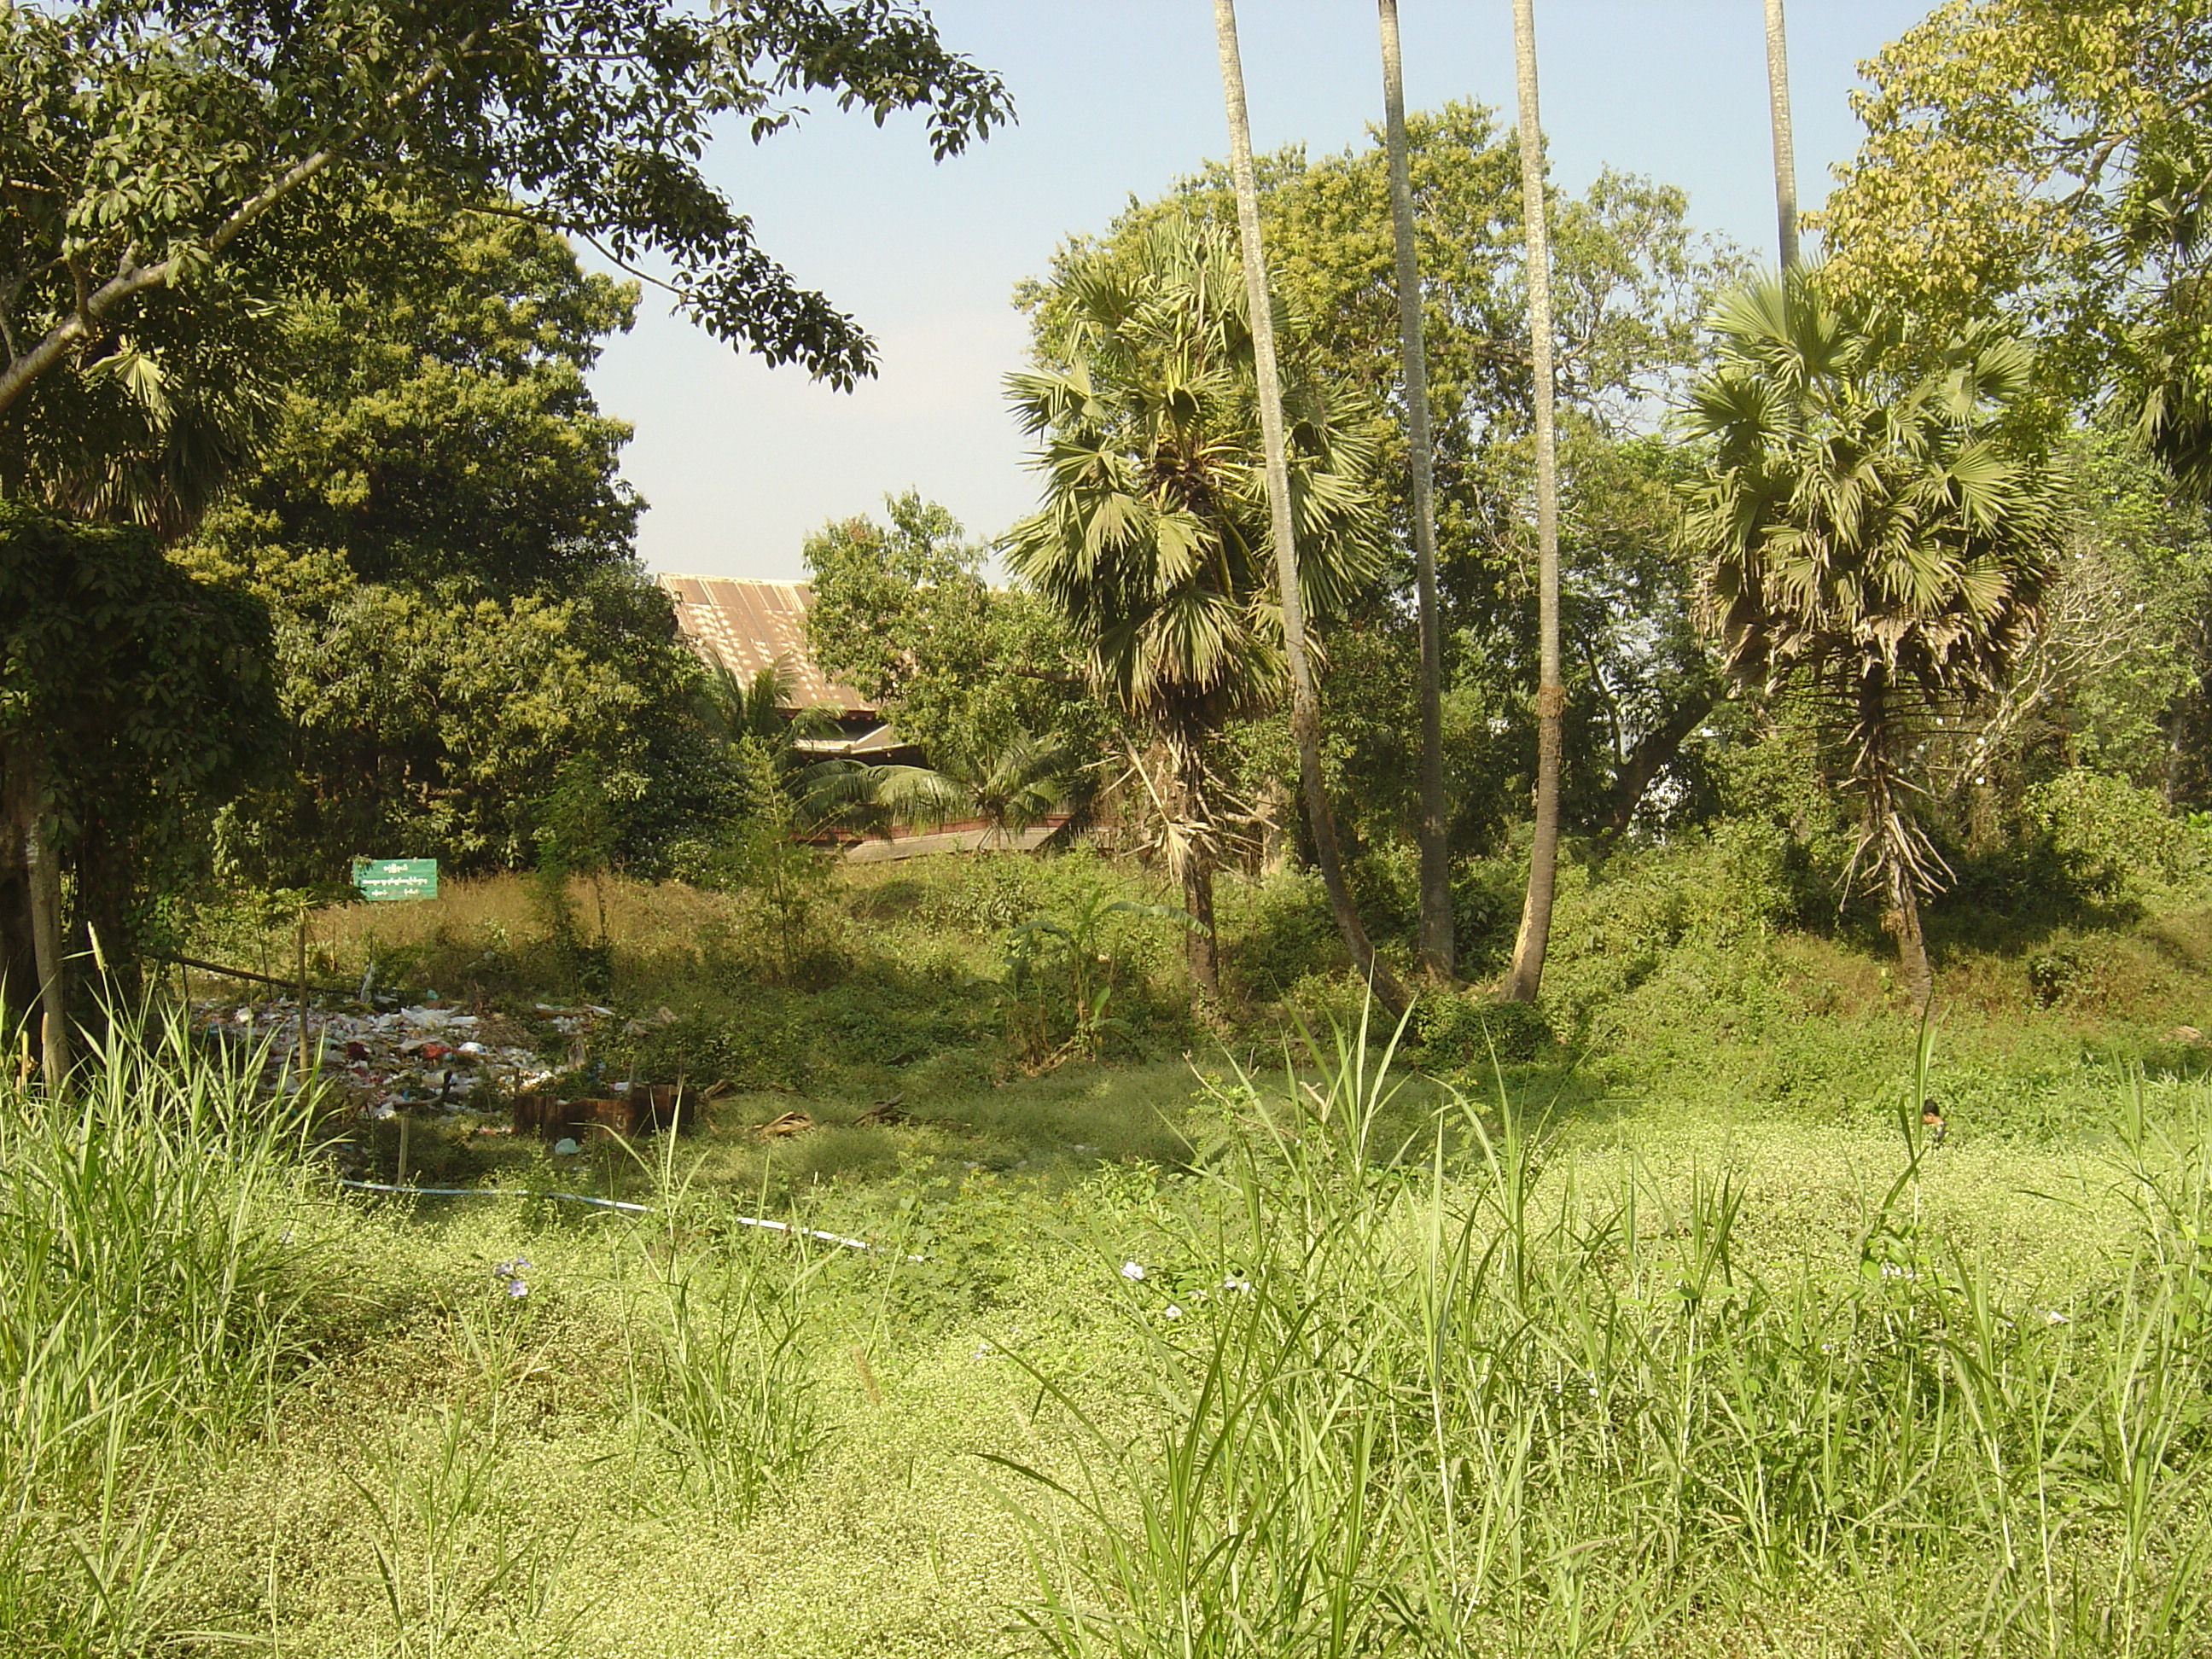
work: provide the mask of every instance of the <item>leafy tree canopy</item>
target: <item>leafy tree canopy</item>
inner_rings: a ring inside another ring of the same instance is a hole
[[[1720,683],[1689,619],[1692,575],[1675,541],[1674,461],[1650,430],[1699,357],[1698,321],[1713,295],[1747,266],[1741,253],[1690,229],[1681,191],[1609,171],[1579,198],[1554,196],[1552,250],[1562,426],[1563,539],[1570,659],[1569,822],[1595,827],[1626,820],[1661,773],[1682,770],[1679,744],[1710,707]],[[1454,837],[1462,846],[1489,840],[1528,793],[1536,659],[1529,362],[1517,137],[1486,107],[1458,101],[1407,121],[1417,242],[1424,277],[1444,623]],[[1324,696],[1348,823],[1355,835],[1385,838],[1412,822],[1413,773],[1410,530],[1398,363],[1401,348],[1386,157],[1380,142],[1314,161],[1295,148],[1259,159],[1262,216],[1279,295],[1312,325],[1309,347],[1319,368],[1380,402],[1394,416],[1379,429],[1382,480],[1398,530],[1396,555],[1339,623]],[[1097,238],[1074,238],[1059,253],[1054,280],[1023,289],[1041,353],[1076,301],[1069,276],[1080,266],[1136,266],[1151,228],[1176,216],[1233,223],[1226,170],[1212,166],[1155,202],[1134,205]]]
[[[443,229],[408,211],[394,216],[407,248],[367,282],[289,306],[280,349],[288,387],[255,467],[236,481],[197,537],[202,566],[307,599],[362,582],[459,583],[472,590],[510,593],[559,588],[600,566],[627,561],[641,504],[617,471],[630,427],[600,413],[585,380],[605,335],[628,328],[635,313],[635,288],[582,271],[562,239],[516,220],[471,218]]]
[[[582,272],[561,238],[517,220],[472,218],[443,229],[398,212],[410,239],[398,287],[355,286],[294,307],[283,338],[290,382],[260,465],[240,479],[178,556],[195,570],[245,586],[274,611],[276,664],[292,733],[291,777],[229,815],[225,846],[247,873],[292,881],[330,878],[350,855],[405,850],[469,868],[532,863],[564,768],[601,787],[616,856],[647,860],[701,818],[734,810],[733,783],[692,714],[696,663],[677,641],[667,602],[631,556],[638,502],[617,470],[627,427],[600,414],[583,379],[604,332],[629,323],[635,290]]]
[[[1483,106],[1456,100],[1435,112],[1408,114],[1407,133],[1432,404],[1443,465],[1498,425],[1511,432],[1526,427],[1530,392],[1516,136]],[[1680,190],[1607,170],[1583,197],[1553,202],[1556,347],[1562,401],[1620,430],[1655,414],[1697,358],[1697,323],[1712,295],[1744,265],[1732,248],[1691,232]],[[1399,331],[1386,157],[1380,140],[1310,162],[1299,146],[1258,158],[1263,224],[1279,294],[1304,318],[1329,369],[1380,398],[1399,395]],[[1041,349],[1058,325],[1070,291],[1059,275],[1083,262],[1139,260],[1147,228],[1172,215],[1233,227],[1227,169],[1215,162],[1156,201],[1133,205],[1099,236],[1072,238],[1055,256],[1055,279],[1024,286],[1017,298],[1031,310]]]
[[[1923,318],[1935,334],[2009,309],[2050,340],[2042,361],[2057,385],[2091,405],[2116,395],[2155,442],[2175,422],[2189,428],[2166,457],[2212,485],[2205,410],[2212,409],[2211,293],[2205,283],[2207,207],[2212,204],[2212,149],[2205,137],[2205,100],[2212,94],[2212,33],[2200,0],[1949,0],[1870,62],[1871,88],[1854,97],[1868,137],[1814,222],[1825,232],[1832,287]]]
[[[946,509],[911,493],[886,498],[886,523],[861,516],[828,525],[804,546],[813,595],[808,619],[809,641],[825,672],[874,699],[902,734],[940,767],[981,769],[1024,739],[1091,757],[1103,741],[1102,712],[1083,683],[1079,653],[1065,621],[1030,591],[989,586],[982,571],[988,549],[969,541]]]
[[[76,3],[0,9],[0,85],[16,118],[0,131],[0,330],[9,360],[0,374],[0,412],[50,374],[81,379],[118,355],[152,361],[132,331],[144,297],[165,289],[190,295],[228,325],[245,326],[292,254],[319,248],[341,261],[366,245],[345,234],[344,216],[369,189],[433,209],[509,212],[590,242],[627,268],[652,258],[678,305],[712,333],[843,386],[872,371],[873,348],[856,323],[793,280],[755,240],[750,221],[708,182],[699,164],[717,124],[740,122],[757,142],[795,121],[812,93],[883,120],[902,108],[924,111],[934,153],[948,156],[1012,118],[999,80],[942,46],[927,14],[896,0],[729,0],[708,7],[640,0],[535,5],[505,0],[330,0],[310,7],[243,0],[76,0]]]
[[[2039,622],[2063,526],[2063,483],[2033,404],[2031,354],[1997,325],[1978,325],[1934,348],[1908,339],[1895,320],[1862,304],[1834,302],[1814,270],[1798,267],[1732,295],[1717,313],[1720,360],[1695,388],[1686,422],[1711,447],[1705,475],[1691,488],[1684,538],[1703,559],[1706,617],[1723,640],[1731,673],[1748,682],[1809,686],[1863,817],[1851,871],[1874,877],[1917,996],[1925,1002],[1929,980],[1918,901],[1942,884],[1942,866],[1913,811],[1923,732],[2002,686]]]

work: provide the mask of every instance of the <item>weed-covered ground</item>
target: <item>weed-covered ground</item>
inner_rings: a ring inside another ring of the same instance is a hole
[[[1419,1011],[1395,1060],[1343,988],[1297,883],[1224,893],[1242,1012],[1211,1026],[1177,1006],[1176,945],[1139,879],[1092,861],[966,860],[815,892],[797,930],[757,898],[611,887],[607,985],[516,883],[318,920],[319,969],[510,1012],[586,994],[677,1015],[581,1060],[599,1074],[726,1084],[690,1134],[566,1155],[434,1113],[412,1124],[412,1169],[499,1196],[403,1199],[337,1188],[316,1142],[342,1133],[377,1169],[390,1127],[290,1112],[255,1095],[235,1057],[178,1030],[111,1047],[65,1106],[18,1091],[0,1104],[5,1550],[0,1550],[0,1646],[12,1653],[763,1655],[1548,1653],[2199,1653],[2212,1646],[2212,1516],[2202,1455],[2212,1431],[2212,1095],[2199,1054],[2206,923],[2189,902],[1951,949],[1941,1013],[1923,1039],[1864,940],[1794,924],[1729,851],[1567,884],[1543,1024],[1489,1021],[1477,1001]],[[866,1250],[747,1224],[750,1217],[869,1242]],[[556,1189],[623,1200],[635,1212],[526,1195]],[[1940,1144],[1910,1109],[1928,1094],[1947,1114]]]

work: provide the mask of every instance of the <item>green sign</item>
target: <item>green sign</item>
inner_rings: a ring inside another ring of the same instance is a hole
[[[394,859],[391,860],[356,860],[353,866],[353,884],[369,901],[393,901],[432,898],[437,896],[438,871],[435,859]]]

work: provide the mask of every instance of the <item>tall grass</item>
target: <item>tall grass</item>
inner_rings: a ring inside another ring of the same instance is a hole
[[[169,1627],[194,1601],[195,1566],[177,1542],[197,1482],[235,1449],[282,1431],[303,1377],[389,1333],[375,1310],[385,1301],[422,1313],[422,1287],[393,1277],[423,1269],[416,1218],[394,1206],[350,1216],[312,1158],[312,1089],[269,1099],[261,1084],[263,1054],[199,1043],[181,1018],[133,1031],[119,1020],[62,1095],[0,1081],[0,1653],[58,1658],[140,1652],[189,1637]],[[417,1411],[364,1413],[359,1462],[344,1468],[350,1517],[382,1604],[362,1613],[403,1656],[470,1650],[497,1632],[558,1642],[549,1604],[574,1534],[519,1490],[515,1453],[529,1443],[568,1319],[603,1320],[606,1420],[631,1443],[635,1493],[665,1492],[665,1508],[740,1522],[803,1466],[821,1439],[815,1382],[820,1261],[716,1227],[723,1206],[690,1188],[672,1136],[646,1168],[659,1214],[605,1233],[610,1298],[534,1318],[558,1284],[510,1297],[521,1263],[466,1291],[431,1295],[453,1351],[449,1398]],[[232,1608],[205,1639],[280,1641],[286,1611],[272,1581],[264,1608]],[[543,1241],[572,1267],[589,1231],[563,1243],[562,1223],[538,1218]]]
[[[648,1255],[643,1284],[633,1286],[623,1313],[626,1420],[634,1460],[672,1470],[684,1496],[738,1523],[752,1516],[775,1488],[801,1471],[821,1440],[816,1375],[818,1313],[810,1294],[820,1262],[806,1263],[783,1241],[732,1240],[666,1256]]]
[[[1921,1145],[1901,1148],[1895,1182],[1849,1239],[1754,1261],[1738,1242],[1747,1190],[1733,1170],[1702,1175],[1669,1197],[1636,1170],[1578,1167],[1511,1107],[1449,1097],[1420,1157],[1375,1143],[1394,1085],[1356,1034],[1319,1081],[1275,1091],[1232,1078],[1224,1103],[1242,1120],[1179,1242],[1205,1290],[1169,1312],[1135,1286],[1127,1308],[1148,1352],[1152,1426],[1133,1440],[1083,1416],[1085,1467],[1030,1505],[1042,1594],[1030,1617],[1052,1651],[1076,1656],[1685,1652],[1778,1622],[1808,1651],[2187,1655],[2212,1647],[2212,1498],[2201,1462],[2212,1422],[2212,1125],[2154,1128],[2134,1089],[2100,1202],[2131,1207],[2133,1251],[2063,1308],[2039,1304],[1920,1223]]]
[[[182,1443],[255,1418],[297,1351],[303,1304],[324,1277],[286,1226],[295,1208],[305,1115],[298,1107],[256,1101],[251,1063],[198,1054],[181,1020],[140,1038],[118,1025],[83,1066],[67,1097],[0,1079],[0,1646],[15,1654],[115,1652],[138,1640],[163,1578],[163,1509],[140,1477],[145,1467]]]

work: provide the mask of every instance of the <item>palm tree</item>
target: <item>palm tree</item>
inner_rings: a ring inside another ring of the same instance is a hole
[[[798,734],[788,706],[797,687],[797,678],[787,660],[780,658],[746,679],[717,656],[704,661],[697,693],[699,713],[709,732],[732,744],[750,737],[781,745]]]
[[[1558,495],[1548,230],[1532,0],[1515,0],[1518,120],[1532,368],[1539,546],[1540,671],[1538,693],[1538,754],[1530,872],[1521,925],[1504,994],[1506,1000],[1530,1003],[1536,996],[1543,969],[1553,900],[1559,828],[1559,790],[1565,702],[1561,675],[1559,611]]]
[[[955,751],[943,757],[939,766],[843,764],[809,783],[805,800],[823,817],[846,825],[886,830],[894,824],[942,824],[957,819],[979,818],[988,826],[987,843],[1006,844],[1065,808],[1083,808],[1085,767],[1081,757],[1062,740],[1018,733],[986,757]]]
[[[1231,165],[1256,380],[1269,528],[1292,696],[1291,721],[1310,830],[1331,908],[1355,966],[1382,1003],[1401,1013],[1409,1000],[1394,975],[1376,957],[1349,894],[1322,766],[1318,699],[1307,635],[1298,540],[1298,502],[1294,499],[1273,316],[1258,213],[1258,197],[1233,0],[1214,0],[1217,36],[1231,144]]]
[[[1433,978],[1448,981],[1455,969],[1453,915],[1445,812],[1442,721],[1442,643],[1437,599],[1432,449],[1423,321],[1423,294],[1416,247],[1396,0],[1378,0],[1386,114],[1386,137],[1403,356],[1412,496],[1420,657],[1419,696],[1421,725],[1419,857],[1419,940],[1422,969]]]
[[[1787,65],[1784,0],[1765,0],[1766,49],[1780,262],[1785,271],[1799,264],[1799,230]]]
[[[1265,709],[1282,684],[1286,637],[1305,645],[1303,624],[1287,622],[1268,584],[1269,505],[1263,474],[1251,315],[1234,254],[1219,232],[1176,218],[1152,228],[1132,259],[1100,256],[1073,262],[1061,280],[1066,306],[1043,366],[1009,379],[1009,394],[1025,430],[1042,438],[1043,505],[1007,532],[1008,563],[1071,621],[1101,694],[1165,750],[1168,778],[1158,793],[1165,850],[1195,923],[1188,936],[1192,980],[1204,999],[1219,997],[1212,897],[1221,788],[1206,761],[1210,738],[1227,720]],[[1330,614],[1380,568],[1376,489],[1379,410],[1304,372],[1293,377],[1286,447],[1291,492],[1308,550],[1292,599],[1305,617]]]
[[[1919,906],[1947,872],[1912,812],[1914,748],[1928,720],[1997,686],[2035,626],[2061,528],[2062,480],[2031,416],[2031,355],[2017,339],[1986,325],[1917,357],[1895,326],[1876,313],[1831,300],[1802,267],[1734,293],[1716,312],[1719,362],[1693,391],[1686,425],[1714,447],[1706,477],[1691,491],[1684,535],[1704,563],[1704,603],[1736,678],[1773,685],[1795,678],[1813,690],[1860,807],[1860,834],[1844,878],[1875,887],[1913,998],[1924,1008],[1932,986]]]
[[[872,771],[865,764],[839,758],[822,758],[808,744],[836,739],[841,734],[834,720],[821,709],[793,707],[798,681],[789,664],[781,657],[745,678],[717,657],[707,659],[695,694],[698,716],[708,732],[735,750],[749,778],[757,811],[781,821],[785,830],[803,836],[841,817],[853,805],[832,782],[842,774]]]

